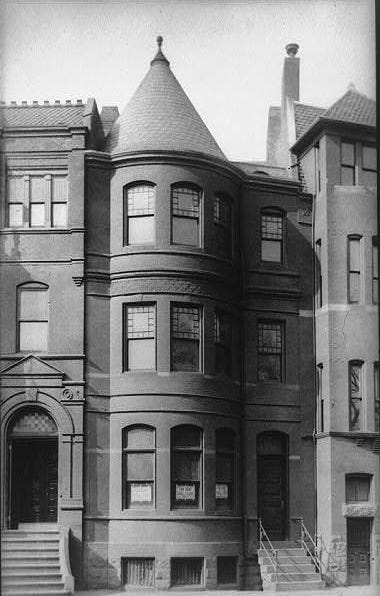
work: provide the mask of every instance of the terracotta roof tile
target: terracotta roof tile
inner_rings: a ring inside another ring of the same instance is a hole
[[[188,151],[206,154],[222,159],[226,159],[210,132],[200,117],[171,70],[168,62],[160,50],[151,63],[150,69],[125,109],[112,127],[107,138],[106,150],[113,153],[153,150]]]
[[[0,108],[0,120],[1,126],[11,128],[16,127],[24,127],[28,128],[39,127],[69,127],[84,126],[83,120],[85,104],[67,105],[33,105],[11,106],[5,106]]]
[[[355,90],[351,88],[327,110],[323,114],[323,118],[370,126],[376,126],[376,104],[375,100],[371,99]]]
[[[314,106],[299,103],[295,101],[294,108],[295,121],[296,133],[296,140],[300,137],[325,110],[321,108]]]

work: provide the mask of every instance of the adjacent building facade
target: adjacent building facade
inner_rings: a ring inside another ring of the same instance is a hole
[[[260,589],[261,579],[257,560],[259,518],[272,541],[299,540],[301,520],[320,543],[326,581],[340,583],[379,583],[380,521],[375,505],[379,498],[379,384],[377,320],[377,257],[375,123],[374,102],[352,89],[328,111],[299,104],[299,65],[295,43],[286,48],[281,108],[269,109],[267,163],[231,162],[225,157],[172,72],[160,46],[143,81],[121,115],[115,107],[104,108],[99,116],[96,103],[12,105],[2,108],[2,307],[1,312],[2,528],[16,529],[27,524],[56,523],[70,530],[70,560],[78,587],[156,586],[159,590],[177,585]]]

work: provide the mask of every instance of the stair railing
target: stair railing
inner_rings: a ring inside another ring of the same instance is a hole
[[[316,569],[321,577],[322,569],[321,560],[318,553],[317,540],[317,536],[314,540],[307,529],[303,521],[303,518],[300,518],[301,534],[301,546],[307,553],[310,557]],[[312,547],[311,549],[309,545],[311,543]]]
[[[275,569],[275,580],[277,583],[278,575],[278,567],[279,569],[278,560],[278,552],[273,546],[263,526],[261,518],[259,518],[259,542],[260,548],[264,550],[267,555],[272,563]],[[267,547],[264,541],[268,542],[269,550]]]

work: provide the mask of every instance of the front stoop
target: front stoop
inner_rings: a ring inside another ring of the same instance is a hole
[[[40,524],[20,524],[19,529],[15,530],[6,530],[2,532],[1,547],[1,594],[8,596],[29,596],[33,595],[50,596],[70,596],[74,591],[74,584],[68,561],[68,532],[55,526]]]
[[[287,542],[273,542],[273,546],[278,552],[277,558],[279,567],[276,579],[276,570],[273,562],[264,549],[259,550],[258,557],[264,591],[295,591],[320,590],[325,587],[310,558],[304,550],[295,542],[285,541]]]

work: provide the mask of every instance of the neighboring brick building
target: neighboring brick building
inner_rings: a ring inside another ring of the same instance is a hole
[[[379,496],[378,445],[378,368],[376,324],[376,209],[373,185],[374,102],[351,90],[328,111],[300,104],[297,47],[291,43],[285,62],[281,108],[270,108],[268,131],[268,163],[232,162],[225,157],[171,71],[160,47],[146,76],[120,117],[117,107],[104,107],[100,116],[95,103],[5,106],[2,110],[2,287],[0,375],[2,418],[2,527],[7,529],[5,590],[22,589],[12,573],[12,541],[50,536],[57,524],[70,532],[69,548],[72,571],[78,586],[93,588],[126,586],[189,586],[259,588],[270,580],[258,565],[259,517],[274,546],[299,548],[302,524],[323,543],[323,574],[328,581],[346,582],[346,518],[349,535],[369,535],[372,564],[356,571],[361,546],[348,539],[349,582],[378,583],[379,561],[375,557],[380,532],[375,503]],[[59,590],[73,589],[63,570],[65,556],[61,539]],[[305,585],[300,573],[281,579]],[[354,144],[359,161],[350,162]],[[350,247],[351,262],[346,266],[346,247]],[[320,176],[314,168],[318,154]]]

